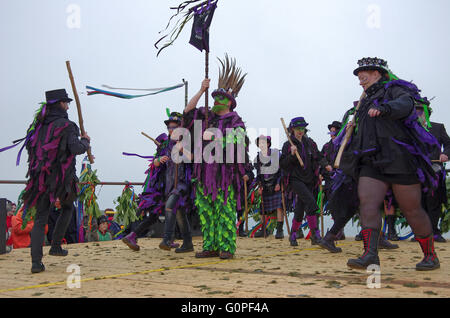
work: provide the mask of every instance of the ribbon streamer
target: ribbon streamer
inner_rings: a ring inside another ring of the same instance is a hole
[[[131,99],[148,96],[154,95],[173,90],[177,89],[186,85],[183,83],[177,85],[161,89],[159,89],[156,91],[152,93],[137,95],[131,95],[114,92],[104,90],[100,89],[90,86],[86,86],[87,90],[88,88],[87,94],[88,96],[100,94],[125,99]],[[149,91],[149,88],[144,90]],[[132,89],[127,89],[130,90]],[[138,89],[133,89],[136,90]]]

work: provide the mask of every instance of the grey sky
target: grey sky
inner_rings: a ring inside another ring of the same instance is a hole
[[[334,120],[340,120],[343,114],[362,93],[357,80],[352,73],[358,59],[367,56],[378,56],[386,59],[394,73],[406,80],[413,80],[429,98],[433,97],[434,120],[447,124],[450,117],[450,95],[446,81],[450,65],[449,29],[450,23],[446,15],[450,12],[450,2],[446,0],[421,1],[413,0],[382,1],[378,0],[313,1],[221,0],[212,24],[210,70],[213,88],[217,85],[218,64],[214,57],[223,57],[225,52],[236,58],[238,63],[249,76],[239,96],[237,110],[248,126],[255,128],[281,128],[279,119],[282,115],[287,122],[294,116],[304,116],[310,124],[310,135],[321,147],[328,139],[326,126]],[[2,100],[0,122],[0,148],[9,145],[11,141],[24,136],[38,103],[45,98],[44,91],[64,87],[73,96],[65,65],[66,59],[71,62],[82,104],[86,130],[92,139],[92,147],[100,179],[106,181],[144,181],[147,162],[141,159],[122,157],[122,151],[152,155],[156,147],[140,134],[142,130],[155,137],[164,130],[165,108],[181,111],[184,104],[184,89],[155,96],[132,100],[124,100],[103,96],[86,96],[85,85],[100,86],[105,83],[114,86],[146,88],[168,86],[180,83],[183,78],[189,81],[189,96],[196,94],[204,74],[203,54],[188,44],[191,22],[174,45],[167,49],[157,58],[153,44],[159,37],[158,33],[166,24],[170,14],[169,6],[179,2],[162,0],[40,0],[3,0],[0,4],[1,37],[0,82]],[[25,179],[27,154],[23,155],[20,167],[15,167],[16,150],[0,154],[0,179]],[[81,8],[81,27],[72,29],[67,26],[67,6],[74,3]],[[121,188],[102,188],[99,200],[102,209],[113,206],[112,200],[120,194]],[[1,195],[15,200],[22,187],[2,185]],[[72,103],[69,116],[77,123],[76,105]],[[381,9],[378,29],[376,11],[369,9],[372,4]],[[286,138],[280,133],[280,146]]]

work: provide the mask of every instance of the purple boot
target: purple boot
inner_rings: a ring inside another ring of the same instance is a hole
[[[137,244],[137,240],[136,233],[132,232],[124,238],[122,240],[129,248],[135,251],[139,251],[140,249],[140,248]]]

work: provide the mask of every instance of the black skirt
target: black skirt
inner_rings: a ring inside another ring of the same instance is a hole
[[[370,166],[366,165],[361,168],[360,172],[359,177],[368,177],[382,181],[391,184],[406,185],[421,184],[416,174],[382,174],[374,168]]]

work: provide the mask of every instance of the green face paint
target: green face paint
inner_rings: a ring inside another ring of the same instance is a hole
[[[222,111],[226,110],[230,107],[228,105],[230,101],[227,97],[221,95],[217,95],[215,98],[215,104],[213,108],[212,107],[212,111],[216,113]]]

